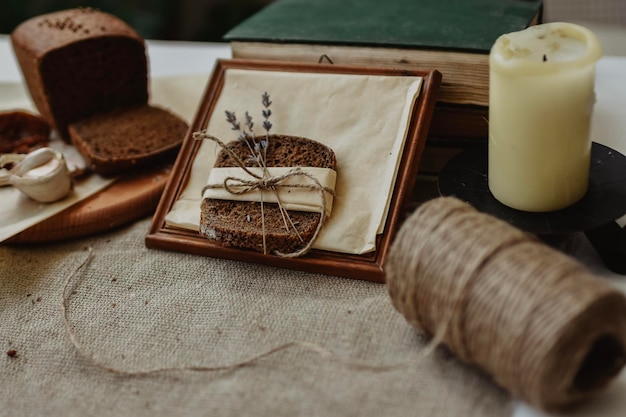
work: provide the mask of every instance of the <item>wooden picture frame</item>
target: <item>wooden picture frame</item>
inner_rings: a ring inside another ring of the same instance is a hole
[[[415,70],[282,62],[233,59],[235,60],[218,60],[209,81],[193,122],[190,127],[161,198],[145,241],[147,247],[152,248],[261,264],[357,279],[384,282],[384,267],[390,245],[406,213],[405,209],[414,186],[422,153],[424,148],[442,74],[435,70]],[[244,249],[223,246],[219,243],[210,241],[197,232],[171,227],[166,224],[165,218],[183,191],[190,175],[192,164],[202,141],[192,139],[192,132],[203,129],[207,124],[222,90],[226,70],[231,68],[269,71],[396,76],[420,76],[423,80],[420,93],[417,97],[409,123],[406,141],[402,154],[384,230],[377,238],[375,251],[362,255],[353,255],[317,250],[313,250],[300,258],[285,258]]]

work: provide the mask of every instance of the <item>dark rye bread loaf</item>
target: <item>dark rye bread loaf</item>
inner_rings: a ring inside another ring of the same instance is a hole
[[[124,108],[119,108],[109,112],[92,116],[69,125],[69,132],[72,142],[86,160],[93,171],[104,176],[121,174],[135,168],[147,167],[165,160],[173,160],[183,140],[188,128],[187,123],[179,117],[164,109],[148,105],[141,105],[136,107]]]
[[[109,14],[89,8],[78,8],[41,15],[30,19],[17,26],[11,35],[12,45],[33,101],[41,115],[67,140],[67,125],[71,122],[116,108],[147,103],[148,99],[148,68],[144,40],[122,20]]]
[[[224,246],[231,246],[263,252],[263,230],[260,203],[207,199],[203,199],[201,206],[200,233],[210,240],[221,242]],[[316,167],[336,169],[336,158],[332,149],[318,142],[306,138],[277,135],[270,135],[267,150],[267,166],[280,167]],[[277,203],[264,203],[266,247],[267,253],[278,251],[284,253],[291,253],[304,246],[312,237],[322,216],[318,213],[295,211],[289,211],[289,215],[305,243],[303,244],[293,231],[286,231]],[[249,148],[244,142],[236,141],[225,145],[243,160],[247,166],[257,166],[250,158]],[[232,167],[237,165],[231,156],[222,149],[217,157],[215,167]]]

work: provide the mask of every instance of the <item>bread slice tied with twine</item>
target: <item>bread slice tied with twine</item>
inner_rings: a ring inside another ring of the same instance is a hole
[[[285,210],[280,201],[276,202],[218,200],[204,197],[201,206],[200,232],[204,236],[225,246],[249,249],[261,252],[289,256],[294,254],[298,256],[307,252],[324,222],[326,211],[324,207],[320,212]],[[252,157],[250,150],[254,148],[254,144],[264,141],[263,157],[266,168],[281,167],[292,168],[289,173],[280,177],[269,177],[259,178],[259,182],[277,184],[267,186],[266,190],[277,193],[276,189],[281,187],[280,182],[290,175],[308,176],[299,187],[305,187],[317,199],[316,193],[321,192],[324,201],[324,194],[331,191],[321,185],[315,178],[300,171],[300,167],[313,167],[336,170],[336,156],[332,149],[316,141],[306,138],[282,135],[269,135],[257,138],[249,137],[223,145],[215,164],[215,168],[230,167],[258,167],[258,160]]]

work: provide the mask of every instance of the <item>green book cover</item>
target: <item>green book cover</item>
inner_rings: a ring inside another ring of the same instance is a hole
[[[228,41],[325,44],[458,50],[473,52],[488,52],[499,35],[526,28],[542,10],[542,0],[277,0],[228,32],[223,38]]]

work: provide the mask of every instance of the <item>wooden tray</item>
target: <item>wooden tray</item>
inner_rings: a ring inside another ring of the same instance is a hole
[[[380,282],[384,282],[384,266],[389,247],[403,218],[404,207],[408,202],[414,185],[430,122],[433,114],[435,101],[442,75],[434,70],[414,70],[331,65],[239,60],[219,60],[208,84],[195,119],[188,132],[168,183],[156,211],[150,230],[146,237],[146,243],[148,247],[254,263]],[[191,136],[192,132],[203,129],[207,124],[224,84],[225,71],[230,68],[268,71],[401,76],[419,76],[423,78],[422,88],[415,104],[409,125],[406,143],[403,151],[384,232],[377,237],[376,251],[365,255],[348,255],[326,251],[314,250],[300,258],[283,258],[252,251],[223,246],[208,240],[195,232],[171,227],[165,223],[165,217],[181,194],[189,178],[193,161],[200,146],[200,141],[195,141]]]
[[[102,232],[111,230],[153,213],[158,203],[171,171],[171,165],[155,170],[138,173],[121,178],[102,191],[72,206],[50,218],[25,230],[5,241],[6,243],[19,244],[58,241],[87,236]]]

